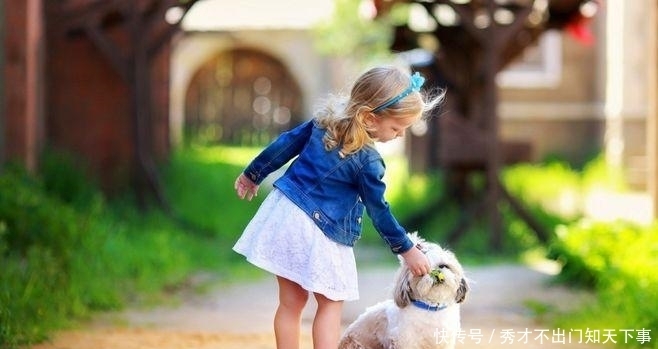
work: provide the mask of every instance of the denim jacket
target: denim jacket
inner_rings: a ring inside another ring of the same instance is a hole
[[[278,189],[306,213],[329,238],[338,243],[352,247],[360,237],[363,212],[365,208],[376,229],[394,253],[402,253],[412,248],[413,244],[406,234],[405,230],[392,215],[389,205],[384,198],[385,184],[382,180],[385,170],[383,159],[374,147],[366,146],[360,151],[342,158],[339,154],[339,149],[326,150],[323,143],[323,137],[326,130],[320,127],[315,120],[310,120],[282,134],[262,151],[244,170],[244,174],[254,182],[260,184],[269,174],[278,169],[296,157],[283,176],[274,182],[274,186]]]

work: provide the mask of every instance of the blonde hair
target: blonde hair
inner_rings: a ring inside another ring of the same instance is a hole
[[[374,109],[398,95],[410,86],[410,75],[399,68],[392,66],[374,67],[362,74],[355,82],[348,98],[337,96],[331,99],[316,112],[316,117],[320,125],[327,130],[323,139],[325,149],[330,150],[340,147],[341,155],[345,156],[355,153],[367,145],[374,143],[365,119]],[[421,91],[415,91],[392,105],[375,113],[376,117],[383,117],[406,118],[410,116],[421,117],[434,108],[443,101],[445,93],[442,91],[433,97]]]

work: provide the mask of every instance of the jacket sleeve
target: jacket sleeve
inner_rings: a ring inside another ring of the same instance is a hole
[[[313,120],[310,120],[294,128],[281,134],[260,153],[246,168],[243,173],[256,184],[260,184],[268,175],[280,168],[300,153],[308,141],[313,131]]]
[[[359,194],[363,202],[376,230],[389,246],[393,253],[404,253],[413,247],[413,243],[407,235],[406,231],[393,216],[388,203],[384,197],[386,186],[382,179],[385,172],[385,166],[382,160],[379,159],[366,164],[360,173],[359,180]]]

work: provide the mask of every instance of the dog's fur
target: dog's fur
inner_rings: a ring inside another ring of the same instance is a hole
[[[460,328],[460,304],[464,301],[469,288],[462,267],[453,253],[433,243],[427,242],[414,233],[409,236],[427,256],[433,270],[440,269],[445,278],[441,282],[429,275],[414,277],[400,256],[401,265],[396,275],[393,298],[379,303],[367,309],[346,329],[340,341],[339,349],[407,349],[438,348],[445,349],[454,348],[456,336]],[[415,306],[411,300],[419,300],[432,305],[442,304],[448,307],[437,311],[432,311]]]

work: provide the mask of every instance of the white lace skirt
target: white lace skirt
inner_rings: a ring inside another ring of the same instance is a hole
[[[300,209],[281,192],[275,188],[264,201],[232,249],[245,256],[249,262],[262,269],[295,282],[310,292],[319,293],[332,300],[355,300],[359,298],[356,264],[352,247],[339,244],[326,237],[309,216]]]

